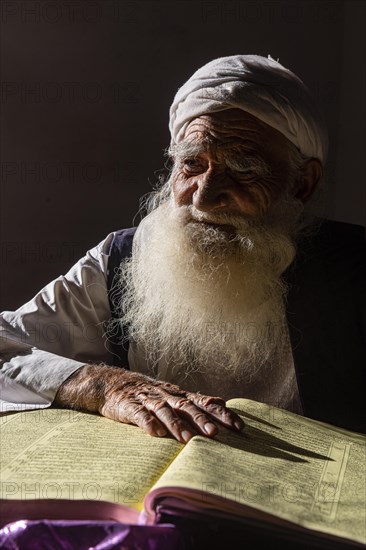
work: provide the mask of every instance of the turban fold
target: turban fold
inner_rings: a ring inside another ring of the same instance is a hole
[[[301,151],[306,157],[319,159],[324,163],[326,159],[328,144],[327,130],[319,110],[308,89],[298,76],[268,56],[268,58],[256,55],[235,55],[215,59],[198,69],[178,90],[170,109],[169,126],[172,144],[179,143],[184,137],[187,126],[191,120],[202,115],[237,107],[251,114],[281,133]]]

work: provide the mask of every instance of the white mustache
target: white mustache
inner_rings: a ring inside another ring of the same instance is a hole
[[[190,205],[183,207],[179,207],[181,219],[186,223],[193,221],[215,225],[220,226],[220,225],[231,226],[238,230],[242,229],[248,226],[248,220],[243,216],[236,215],[232,214],[221,213],[213,214],[204,212],[197,210],[194,206]]]

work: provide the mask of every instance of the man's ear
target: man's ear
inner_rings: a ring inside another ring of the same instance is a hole
[[[305,203],[309,200],[317,188],[320,180],[323,173],[323,167],[320,159],[313,158],[308,160],[303,164],[299,170],[299,173],[294,185],[294,196],[300,200]]]

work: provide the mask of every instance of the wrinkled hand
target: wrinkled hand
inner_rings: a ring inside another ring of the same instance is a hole
[[[137,425],[153,436],[163,437],[169,434],[182,443],[186,443],[194,435],[199,434],[214,438],[218,431],[217,423],[239,432],[245,425],[237,414],[225,407],[225,401],[218,397],[212,397],[182,390],[178,386],[119,368],[102,365],[88,365],[80,369],[61,385],[53,404],[77,409],[98,412],[105,417],[125,423]]]

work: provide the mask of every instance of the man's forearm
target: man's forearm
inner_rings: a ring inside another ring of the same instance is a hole
[[[2,410],[18,410],[33,409],[38,406],[45,407],[51,405],[61,384],[85,364],[81,362],[54,354],[37,348],[28,344],[12,340],[1,335],[0,340],[0,393]]]
[[[111,381],[113,373],[120,381],[123,369],[102,364],[91,364],[82,367],[62,383],[55,397],[53,405],[59,405],[64,407],[95,412],[100,412],[100,407],[104,404],[106,391],[107,381]]]

